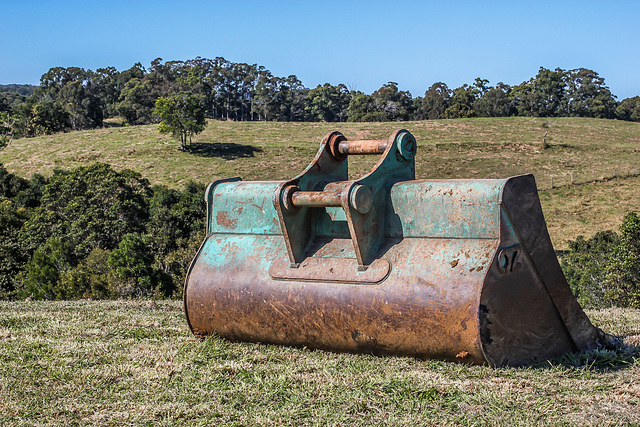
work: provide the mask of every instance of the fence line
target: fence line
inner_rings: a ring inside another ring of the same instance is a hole
[[[584,171],[568,170],[564,173],[547,175],[541,174],[536,174],[536,181],[540,190],[545,190],[599,182],[604,182],[620,178],[638,177],[640,174],[638,167],[634,166],[616,164],[618,165],[601,168],[590,168]]]

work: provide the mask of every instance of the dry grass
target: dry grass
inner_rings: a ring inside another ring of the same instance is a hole
[[[200,342],[188,332],[179,301],[79,301],[71,302],[0,302],[0,425],[80,424],[85,425],[362,425],[538,425],[542,424],[603,425],[640,423],[640,360],[636,348],[623,347],[618,351],[571,355],[533,367],[498,369],[400,357],[383,358],[244,343],[231,343],[214,337]],[[635,345],[640,337],[640,311],[616,309],[589,312],[595,323]]]
[[[110,163],[119,168],[128,167],[139,171],[153,182],[179,185],[192,178],[206,181],[238,174],[245,179],[286,179],[299,172],[312,158],[322,137],[329,131],[338,130],[351,139],[386,139],[394,129],[407,128],[415,135],[420,145],[420,151],[417,157],[417,177],[423,178],[503,177],[523,173],[535,173],[540,181],[548,181],[552,174],[558,178],[574,172],[577,182],[581,173],[589,180],[595,168],[598,176],[610,174],[616,167],[619,174],[640,161],[640,123],[578,118],[557,119],[551,129],[551,148],[544,150],[541,146],[544,119],[513,117],[503,118],[371,123],[302,123],[210,121],[206,130],[194,138],[194,143],[206,145],[202,149],[189,153],[178,152],[178,144],[168,136],[159,134],[156,126],[117,127],[17,140],[0,152],[0,161],[9,169],[27,177],[36,172],[47,174],[55,167],[69,168],[97,161]],[[362,173],[375,159],[355,160],[354,173]]]
[[[630,211],[640,212],[640,177],[621,178],[592,183],[564,187],[540,191],[540,197],[549,231],[555,248],[567,248],[567,240],[574,240],[579,234],[589,238],[598,231],[610,229],[617,230],[625,214]]]
[[[640,337],[640,311],[616,309],[588,312],[596,325],[623,338],[624,344],[615,351],[603,350],[568,356],[533,367],[497,369],[399,357],[385,358],[230,342],[216,338],[199,341],[188,332],[179,301],[77,301],[73,302],[0,302],[0,425],[86,424],[91,425],[616,425],[640,424]],[[240,175],[246,179],[284,179],[299,173],[313,156],[320,138],[330,130],[340,130],[350,138],[386,138],[394,128],[405,127],[415,134],[420,144],[416,170],[419,178],[501,177],[534,171],[542,190],[540,194],[553,240],[560,248],[579,234],[589,236],[599,230],[615,228],[626,211],[640,210],[639,177],[630,177],[569,186],[567,179],[573,172],[575,181],[591,181],[594,169],[604,179],[615,168],[619,176],[640,161],[640,124],[588,119],[557,119],[550,130],[552,148],[541,149],[542,119],[510,118],[362,124],[213,122],[196,140],[203,148],[190,153],[179,153],[175,142],[158,133],[154,126],[111,128],[15,141],[0,153],[0,160],[8,169],[26,177],[35,172],[49,174],[54,167],[68,168],[100,161],[137,170],[153,182],[179,186],[190,179],[207,182],[220,177]],[[359,159],[352,164],[355,175],[365,171],[373,159]],[[551,189],[549,177],[553,175],[564,187]]]
[[[597,231],[616,228],[624,214],[630,210],[640,211],[637,173],[640,168],[640,123],[580,118],[555,118],[549,131],[550,148],[542,149],[543,126],[547,119],[513,117],[506,118],[443,120],[385,123],[298,123],[210,121],[206,130],[193,140],[200,147],[189,153],[178,152],[178,144],[168,136],[159,134],[155,126],[117,127],[17,140],[0,152],[0,160],[8,170],[27,177],[36,172],[48,175],[55,167],[70,168],[98,161],[107,162],[118,168],[130,168],[138,171],[153,183],[181,186],[190,179],[207,183],[215,179],[238,176],[246,180],[278,180],[293,177],[305,167],[315,154],[320,140],[330,130],[339,130],[350,139],[387,138],[394,129],[407,128],[416,136],[420,146],[416,160],[417,178],[500,178],[533,172],[542,191],[542,201],[553,242],[560,250],[579,235],[591,236]],[[362,175],[377,160],[371,157],[351,159],[352,176]],[[579,185],[570,186],[571,175]],[[551,189],[552,176],[556,187],[561,189]],[[618,178],[609,180],[615,172]],[[591,186],[594,177],[599,181]]]

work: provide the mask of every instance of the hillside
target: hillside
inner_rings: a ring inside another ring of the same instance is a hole
[[[537,118],[511,117],[498,118],[369,123],[306,123],[210,121],[206,130],[194,139],[194,149],[190,152],[178,152],[178,143],[167,136],[159,134],[156,126],[112,127],[94,130],[15,140],[0,153],[0,161],[10,171],[26,177],[36,172],[48,175],[55,168],[70,168],[99,161],[109,163],[118,168],[130,168],[138,171],[153,183],[180,186],[189,180],[208,182],[218,178],[239,176],[246,180],[278,180],[291,177],[300,172],[313,157],[323,136],[331,130],[338,130],[350,139],[386,139],[393,130],[404,127],[414,134],[419,144],[416,166],[418,178],[497,178],[532,172],[536,176],[546,217],[554,244],[559,248],[565,247],[567,241],[581,234],[589,236],[599,230],[616,228],[625,212],[640,209],[640,197],[636,190],[640,182],[637,169],[640,164],[640,123],[580,118]],[[371,157],[350,160],[354,177],[363,173],[377,160]],[[546,125],[548,148],[542,146]]]
[[[621,337],[627,346],[618,351],[595,350],[580,354],[569,354],[559,359],[524,368],[496,368],[403,357],[377,357],[365,354],[352,355],[268,345],[230,342],[216,337],[198,341],[187,329],[181,302],[140,300],[96,301],[44,301],[0,302],[0,424],[38,426],[61,425],[204,425],[255,426],[259,425],[342,426],[510,425],[525,426],[554,425],[636,425],[640,422],[640,361],[638,350],[640,311],[627,309],[588,311],[589,318],[598,326]]]
[[[28,84],[0,84],[0,93],[4,92],[11,93],[15,93],[24,96],[28,97],[32,95],[37,86]]]

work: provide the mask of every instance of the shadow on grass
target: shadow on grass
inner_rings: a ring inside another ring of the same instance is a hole
[[[115,121],[109,120],[111,121],[104,121],[103,124],[103,128],[119,128],[124,127],[124,123],[121,121]]]
[[[242,158],[254,157],[256,152],[262,152],[262,149],[249,145],[245,145],[233,143],[194,143],[187,146],[186,151],[191,154],[203,157],[215,157],[222,158],[226,160],[232,160]]]
[[[620,340],[613,344],[605,347],[573,353],[567,353],[557,358],[532,366],[535,368],[556,368],[561,367],[569,369],[577,369],[600,373],[616,371],[626,369],[640,364],[640,347],[633,345],[625,344]]]

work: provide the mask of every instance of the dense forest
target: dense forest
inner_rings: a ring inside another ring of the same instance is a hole
[[[101,68],[94,71],[76,67],[53,67],[41,77],[40,86],[16,85],[0,86],[0,137],[5,142],[14,138],[101,127],[105,119],[119,117],[129,125],[156,123],[161,120],[154,113],[157,99],[180,95],[196,99],[207,118],[244,121],[387,121],[477,117],[532,116],[548,117],[575,116],[640,121],[640,96],[617,101],[597,72],[582,68],[571,70],[540,68],[535,76],[516,86],[499,83],[492,87],[487,79],[476,78],[474,82],[451,90],[444,82],[436,82],[427,88],[423,96],[414,97],[407,91],[400,90],[396,82],[388,82],[371,94],[350,90],[343,84],[333,85],[328,83],[309,90],[295,75],[277,77],[262,66],[230,62],[223,58],[207,59],[199,57],[193,60],[164,62],[159,58],[153,61],[148,69],[138,62],[123,72],[111,67]]]

